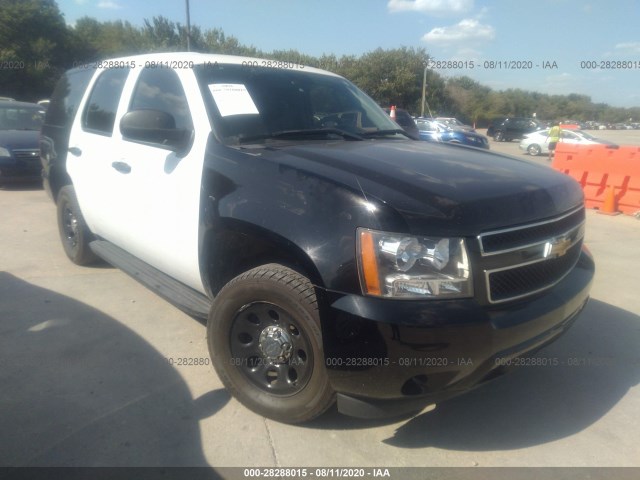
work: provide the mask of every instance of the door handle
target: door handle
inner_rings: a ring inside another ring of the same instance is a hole
[[[70,147],[69,149],[68,147],[68,152],[75,156],[80,156],[82,155],[82,151],[80,148],[76,147]]]
[[[131,166],[125,162],[120,161],[116,161],[111,164],[114,169],[121,173],[127,174],[131,172]]]

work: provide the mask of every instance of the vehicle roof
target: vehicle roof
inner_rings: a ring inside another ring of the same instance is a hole
[[[34,103],[17,101],[2,101],[4,100],[0,101],[0,107],[11,107],[15,108],[17,107],[28,108],[26,107],[41,109],[39,110],[44,110],[42,106]]]
[[[125,62],[129,61],[143,62],[192,62],[196,65],[202,65],[208,63],[243,64],[243,62],[258,62],[256,66],[263,66],[263,61],[267,68],[279,68],[277,67],[270,67],[270,64],[280,62],[280,60],[230,55],[216,54],[208,54],[193,52],[164,52],[162,53],[153,53],[113,58],[107,58],[100,61],[103,62]],[[297,70],[338,77],[342,77],[335,73],[301,64],[303,68],[293,68],[290,70]],[[296,65],[295,61],[281,61]],[[87,62],[87,65],[92,65],[98,62]],[[80,66],[72,70],[80,70],[84,68]]]

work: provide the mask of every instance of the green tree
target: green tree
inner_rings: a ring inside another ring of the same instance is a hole
[[[423,71],[429,60],[429,56],[424,49],[402,47],[397,49],[385,50],[380,48],[364,54],[355,62],[341,61],[337,73],[346,74],[346,76],[383,106],[395,105],[415,113],[419,111],[422,89]]]
[[[7,67],[0,70],[0,87],[4,95],[26,100],[36,100],[49,95],[62,69],[69,66],[68,52],[67,48],[70,44],[70,37],[63,17],[55,1],[51,0],[0,0],[0,58]]]
[[[185,50],[186,44],[183,46],[178,30],[179,25],[162,16],[153,17],[151,21],[145,19],[142,31],[144,45],[146,46],[149,51],[161,52]]]
[[[143,30],[135,27],[129,22],[124,22],[120,20],[101,23],[90,17],[82,17],[70,31],[73,33],[75,41],[80,47],[76,52],[75,64],[118,56],[130,55],[149,51],[149,44],[143,36]]]
[[[226,36],[222,29],[207,29],[203,35],[204,51],[211,53],[247,56],[259,56],[259,52],[255,47],[242,45],[236,37],[230,36]]]
[[[490,118],[489,113],[491,109],[488,101],[490,98],[491,89],[483,85],[467,76],[450,78],[446,83],[446,92],[449,100],[449,104],[453,106],[451,113],[463,120],[472,124],[484,121]]]

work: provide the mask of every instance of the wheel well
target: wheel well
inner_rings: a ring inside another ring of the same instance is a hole
[[[316,267],[306,253],[294,243],[274,233],[263,228],[234,222],[234,228],[225,228],[220,232],[211,234],[204,244],[203,258],[204,264],[203,272],[205,283],[214,297],[224,285],[237,276],[251,269],[265,264],[276,263],[287,267],[307,277],[315,285],[322,285],[322,280]]]
[[[58,169],[52,169],[50,173],[49,182],[52,196],[55,202],[57,203],[58,194],[63,187],[67,185],[73,185],[72,181],[70,177],[66,171],[61,171]]]

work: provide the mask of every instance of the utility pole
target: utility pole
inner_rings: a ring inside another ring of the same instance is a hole
[[[428,66],[425,66],[423,74],[422,98],[421,109],[421,117],[424,117],[424,113],[426,96],[426,75]]]
[[[191,41],[190,37],[191,33],[190,19],[190,15],[189,0],[185,0],[186,4],[186,17],[187,39],[187,51],[191,51]]]
[[[429,117],[433,117],[433,116],[428,103],[426,100],[426,90],[427,86],[426,81],[426,75],[428,66],[425,66],[423,74],[422,98],[422,100],[421,117],[424,117],[425,105],[425,103],[429,113]]]

